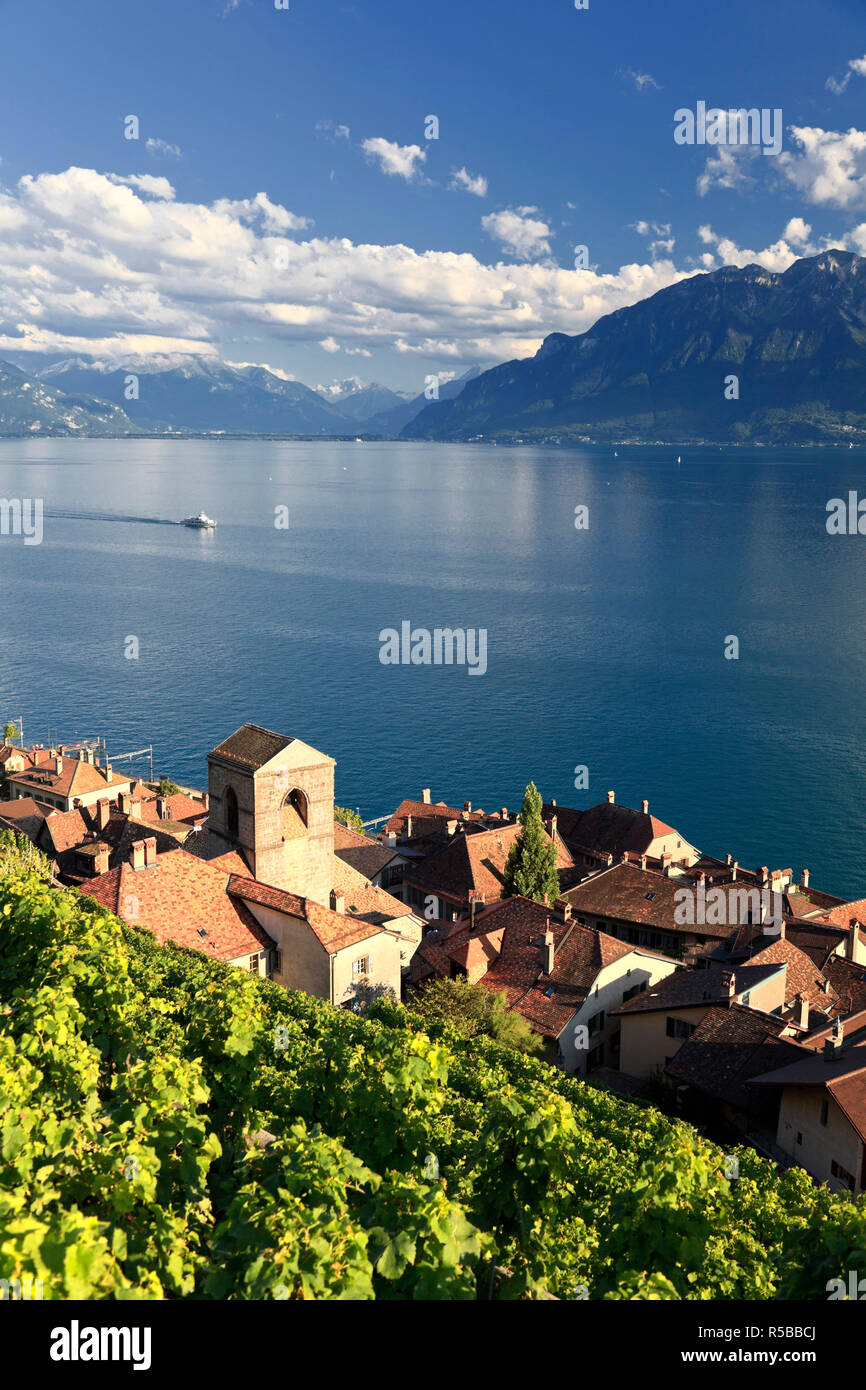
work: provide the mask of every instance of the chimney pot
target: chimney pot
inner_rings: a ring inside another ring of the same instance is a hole
[[[607,792],[607,802],[610,804],[615,804],[615,793],[612,789]]]
[[[647,815],[648,813],[648,800],[644,799],[641,803],[642,814]]]
[[[829,1037],[825,1039],[823,1053],[825,1061],[833,1062],[842,1054],[844,1039],[844,1030],[841,1021],[837,1020]]]
[[[330,895],[330,904],[331,910],[343,915],[345,911],[345,895],[344,893],[332,888]]]
[[[550,929],[549,919],[543,940],[543,947],[542,952],[544,973],[549,976],[552,972],[554,961],[554,936]]]
[[[801,885],[803,889],[809,889],[810,871],[804,868],[801,875]]]
[[[431,804],[431,790],[428,788],[422,790],[422,802],[425,804]]]

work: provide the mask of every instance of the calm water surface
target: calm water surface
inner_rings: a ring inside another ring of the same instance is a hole
[[[810,868],[814,885],[850,895],[866,894],[866,747],[866,537],[829,537],[825,527],[827,499],[866,488],[866,460],[860,451],[686,451],[678,468],[675,449],[565,450],[471,446],[273,442],[26,441],[0,443],[0,496],[44,498],[44,543],[0,536],[0,716],[24,716],[27,742],[102,733],[114,755],[153,743],[156,773],[201,786],[207,750],[246,719],[298,736],[337,758],[337,800],[377,817],[429,785],[435,800],[515,809],[529,778],[562,804],[593,805],[612,787],[622,803],[649,807],[704,849],[756,866]],[[385,667],[379,661],[379,632],[407,620],[421,627],[487,628],[488,672],[481,678],[459,668]],[[203,508],[221,523],[213,535],[166,524]],[[590,792],[573,790],[575,766],[589,766]],[[589,531],[573,527],[578,504],[590,507]],[[740,638],[740,660],[723,659],[728,635]],[[139,637],[140,659],[124,659],[126,637]],[[278,506],[289,507],[289,530],[273,525]]]

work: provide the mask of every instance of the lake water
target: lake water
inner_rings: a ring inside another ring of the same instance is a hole
[[[0,497],[44,498],[44,539],[38,546],[0,535],[0,717],[23,716],[27,742],[102,734],[114,755],[154,744],[156,773],[202,786],[207,751],[246,719],[301,738],[337,759],[337,799],[372,819],[429,786],[435,800],[515,809],[528,779],[563,805],[594,805],[612,788],[624,805],[641,802],[703,849],[755,866],[810,868],[813,885],[852,896],[866,893],[866,584],[866,536],[828,536],[825,503],[866,485],[860,451],[685,451],[680,468],[671,449],[574,450],[384,443],[77,441],[0,442]],[[382,665],[379,632],[405,622],[423,628],[487,629],[487,673],[473,677],[465,667]],[[164,524],[203,509],[220,521],[215,534]],[[589,791],[574,791],[574,769],[589,768]],[[589,506],[589,529],[574,529],[577,505]],[[739,637],[739,660],[724,659],[728,636]],[[138,660],[123,655],[130,635],[140,642]],[[274,525],[278,507],[289,508],[288,530]]]

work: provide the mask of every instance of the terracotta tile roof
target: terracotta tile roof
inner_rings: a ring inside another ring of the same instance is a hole
[[[344,894],[346,913],[376,925],[398,918],[412,916],[412,908],[372,883],[352,866],[335,856],[333,863],[333,888]]]
[[[203,820],[208,814],[201,802],[183,793],[177,793],[164,799],[169,813],[164,819],[179,824]],[[134,802],[133,817],[144,823],[160,824],[159,803],[162,798],[152,795],[139,802]]]
[[[360,919],[342,915],[298,895],[241,876],[231,875],[227,891],[231,897],[246,902],[255,903],[306,921],[324,948],[332,953],[377,935],[380,928]]]
[[[613,1015],[650,1012],[695,1007],[707,1004],[722,1004],[736,1001],[739,996],[755,988],[778,972],[780,967],[777,963],[758,966],[739,966],[733,970],[712,967],[707,969],[693,969],[677,971],[639,995],[611,1011]],[[723,979],[732,973],[734,977],[734,994],[729,996]]]
[[[576,914],[587,914],[648,927],[675,934],[687,933],[721,941],[727,939],[731,932],[730,926],[695,923],[681,926],[675,919],[677,890],[687,886],[679,878],[641,869],[633,863],[620,863],[598,871],[573,888],[566,890],[564,894]],[[720,885],[725,893],[738,891],[738,885]]]
[[[242,877],[248,878],[252,872],[241,851],[226,851],[225,841],[215,836],[211,836],[205,823],[186,837],[182,845],[186,852],[203,861],[227,866],[229,872],[237,873]]]
[[[168,942],[200,951],[222,961],[227,961],[273,946],[273,941],[259,925],[245,904],[227,891],[229,876],[223,868],[202,862],[181,849],[159,855],[153,866],[136,871],[127,862],[86,884],[86,893],[129,922],[151,930],[161,945]]]
[[[433,974],[450,976],[453,961],[486,989],[505,995],[506,1008],[518,1010],[538,1033],[557,1038],[589,994],[601,969],[639,949],[573,922],[555,921],[545,906],[517,896],[495,904],[477,915],[474,931],[463,921],[424,938],[417,950],[411,978],[416,981]],[[543,937],[549,928],[554,940],[554,968],[550,976],[543,975]]]
[[[616,857],[623,852],[639,855],[646,852],[653,839],[679,833],[650,814],[609,802],[605,802],[582,811],[545,803],[542,816],[547,820],[553,815],[557,816],[559,832],[571,847],[602,855],[611,853]],[[689,847],[687,841],[683,840],[683,849]]]
[[[750,966],[785,963],[786,969],[785,1002],[790,1005],[799,995],[805,998],[812,1007],[828,1015],[835,1011],[834,999],[828,991],[825,976],[815,965],[812,959],[788,939],[778,939],[748,959]]]
[[[807,1057],[780,1068],[751,1078],[748,1084],[752,1086],[800,1086],[825,1088],[837,1103],[862,1140],[866,1143],[866,1045],[857,1045],[845,1050],[834,1059],[828,1060],[821,1054],[809,1053]]]
[[[240,765],[246,768],[257,770],[265,765],[296,740],[252,724],[247,723],[220,744],[211,755]]]
[[[838,1011],[845,1015],[859,1013],[866,1008],[866,967],[834,955],[827,960],[823,968],[823,973],[838,1003]]]
[[[406,865],[405,880],[417,888],[464,902],[473,893],[491,903],[502,896],[504,870],[509,851],[522,827],[516,823],[473,834],[457,833],[444,848],[430,856],[417,865]],[[571,867],[571,854],[557,836],[557,868]]]
[[[846,929],[855,922],[866,924],[866,898],[841,904],[832,908],[824,914],[823,919],[829,923]]]
[[[804,1049],[781,1035],[786,1025],[781,1019],[735,1003],[731,1008],[710,1008],[690,1038],[684,1041],[665,1069],[668,1075],[681,1084],[690,1085],[711,1096],[743,1110],[751,1109],[752,1098],[745,1081],[803,1057]]]
[[[60,773],[55,772],[53,762],[30,771],[9,774],[9,784],[24,789],[38,798],[39,793],[61,796],[67,799],[90,794],[96,791],[117,792],[124,790],[130,785],[130,778],[113,773],[108,778],[104,769],[76,758],[63,756]]]
[[[395,857],[396,849],[368,837],[336,821],[334,831],[334,851],[336,856],[369,879],[374,878]]]

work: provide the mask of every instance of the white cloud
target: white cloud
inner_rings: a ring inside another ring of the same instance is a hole
[[[373,137],[362,141],[362,149],[370,162],[378,161],[381,171],[390,176],[398,176],[409,182],[420,176],[420,165],[426,161],[426,152],[417,145],[400,146],[381,137]]]
[[[825,85],[828,90],[838,95],[843,93],[847,88],[853,75],[866,76],[866,56],[849,61],[847,71],[841,80],[831,76],[827,80]]]
[[[649,251],[654,260],[662,253],[669,256],[673,251],[675,244],[675,237],[669,237],[671,238],[655,240],[649,244]]]
[[[476,361],[494,362],[533,353],[547,332],[579,333],[601,316],[652,294],[689,274],[665,260],[633,262],[605,274],[530,259],[525,252],[549,253],[547,224],[526,207],[513,211],[511,225],[494,224],[522,244],[523,258],[487,264],[461,251],[418,251],[404,244],[356,244],[346,237],[286,236],[308,222],[262,195],[205,204],[153,196],[153,192],[90,169],[72,167],[63,172],[24,177],[12,191],[0,190],[0,349],[95,355],[120,361],[177,354],[232,355],[230,344],[249,339],[261,344],[261,358],[278,357],[288,343],[323,344],[323,350],[362,356],[378,348],[433,359],[454,367]]]
[[[671,227],[670,223],[662,224],[647,221],[642,219],[632,224],[628,224],[630,228],[642,236],[647,236],[651,233],[657,237],[668,237],[671,231]]]
[[[632,80],[638,92],[642,92],[650,88],[657,90],[662,90],[661,86],[650,74],[638,72],[629,68],[622,71],[622,75]]]
[[[760,155],[760,150],[756,147],[744,145],[718,146],[715,155],[709,158],[702,173],[697,180],[697,191],[702,198],[714,187],[740,191],[754,184],[756,180],[748,174],[744,166],[753,159]]]
[[[121,185],[133,187],[146,194],[169,201],[175,199],[175,190],[169,180],[163,176],[156,176],[145,174],[125,176],[108,175],[112,182]]]
[[[488,179],[482,175],[472,176],[465,167],[453,171],[450,187],[456,190],[462,190],[480,197],[486,197],[488,190]]]
[[[482,227],[492,237],[501,243],[506,253],[523,260],[534,260],[551,254],[550,236],[552,231],[547,223],[534,216],[539,210],[531,205],[489,214],[482,218]]]
[[[149,152],[173,157],[179,159],[182,157],[182,152],[179,146],[165,141],[160,138],[149,137],[146,142],[146,147]]]
[[[791,134],[799,147],[799,152],[784,151],[776,161],[784,175],[812,204],[821,204],[838,208],[856,207],[866,204],[866,132],[852,128],[845,132],[826,131],[816,127],[791,127]]]
[[[322,120],[317,122],[315,127],[316,131],[326,135],[332,140],[341,139],[349,140],[351,132],[349,127],[344,124],[336,124],[330,120]]]

